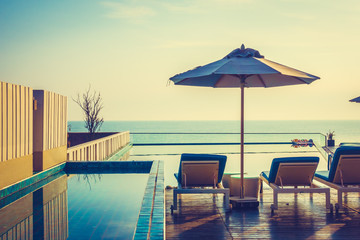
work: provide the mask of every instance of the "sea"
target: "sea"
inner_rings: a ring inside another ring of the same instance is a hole
[[[336,142],[360,142],[360,120],[288,120],[270,121],[250,120],[245,122],[245,133],[249,134],[256,133],[320,133],[325,135],[330,131],[334,131]],[[240,133],[240,121],[214,121],[206,120],[204,121],[105,121],[100,130],[102,132],[107,132],[130,131],[130,133]],[[87,132],[83,121],[69,121],[68,126],[70,132]],[[258,138],[264,137],[259,134]]]
[[[177,185],[173,175],[178,170],[181,153],[198,153],[221,154],[228,156],[225,172],[239,172],[240,147],[240,121],[216,121],[206,120],[204,121],[105,121],[99,131],[104,132],[111,132],[130,131],[131,141],[133,145],[127,160],[133,161],[150,160],[162,160],[165,164],[165,183],[172,186]],[[327,170],[327,156],[322,147],[325,143],[325,137],[327,133],[334,132],[335,143],[350,142],[360,142],[360,120],[288,120],[270,121],[250,120],[245,122],[245,171],[248,176],[258,176],[261,171],[269,170],[273,158],[295,156],[317,156],[321,159],[317,170]],[[87,132],[83,121],[68,121],[68,132]],[[317,146],[309,146],[299,147],[291,144],[292,139],[312,139]]]

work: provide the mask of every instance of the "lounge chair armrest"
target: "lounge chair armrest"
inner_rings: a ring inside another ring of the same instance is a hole
[[[174,173],[174,176],[179,183],[179,177],[178,179],[179,175],[178,173]]]
[[[221,184],[223,183],[218,183],[217,186],[217,188],[221,188],[221,189],[225,187]]]
[[[333,160],[333,153],[330,153],[328,156],[328,164],[327,169],[330,170],[330,167]]]

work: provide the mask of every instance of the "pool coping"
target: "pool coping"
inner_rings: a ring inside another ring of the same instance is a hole
[[[164,176],[164,161],[154,160],[149,175],[149,176],[139,216],[133,239],[135,240],[152,239],[165,239],[165,199]]]
[[[36,183],[61,171],[65,168],[66,162],[55,166],[51,168],[41,172],[39,172],[27,178],[17,182],[7,187],[0,190],[0,199],[4,198],[19,191]]]

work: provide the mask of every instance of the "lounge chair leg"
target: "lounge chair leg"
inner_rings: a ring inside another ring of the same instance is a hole
[[[230,199],[230,195],[229,191],[226,191],[224,194],[224,201],[226,210],[229,210],[230,208],[230,201],[229,197]]]
[[[341,209],[342,207],[342,193],[343,193],[339,188],[338,193],[338,209]]]
[[[275,204],[271,204],[270,208],[271,210],[271,214],[275,213],[274,212],[274,210],[275,210],[278,208],[273,205]]]
[[[276,190],[274,188],[273,195],[273,204],[271,206],[272,211],[278,209],[278,194]]]
[[[339,204],[337,202],[335,205],[335,211],[337,215],[339,211]]]
[[[329,190],[325,192],[326,202],[326,208],[331,210],[332,212],[332,205],[330,203],[330,189],[327,189]]]
[[[175,210],[177,210],[177,192],[175,188],[173,191],[173,200],[172,211]]]

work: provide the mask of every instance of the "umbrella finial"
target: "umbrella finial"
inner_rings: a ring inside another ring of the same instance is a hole
[[[259,58],[265,58],[257,50],[250,48],[245,48],[245,45],[243,44],[242,43],[241,47],[234,50],[226,56],[223,58],[231,58],[235,57],[246,58],[252,57]]]

